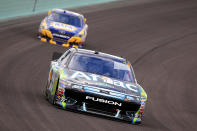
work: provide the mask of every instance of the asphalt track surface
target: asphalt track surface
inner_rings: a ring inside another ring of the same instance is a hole
[[[191,131],[197,130],[197,101],[196,97],[197,89],[197,29],[197,1],[193,0],[165,0],[161,1],[143,0],[129,0],[131,1],[116,2],[85,8],[75,9],[87,15],[89,27],[89,34],[86,48],[89,49],[97,50],[116,55],[123,56],[130,60],[133,64],[138,81],[148,93],[148,103],[146,107],[144,121],[139,125],[133,125],[123,122],[92,115],[76,113],[59,109],[46,102],[43,92],[48,74],[49,66],[53,52],[63,52],[67,49],[61,47],[48,44],[42,44],[36,37],[37,30],[40,22],[45,14],[2,22],[0,24],[0,42],[1,40],[0,50],[0,131],[41,131],[45,130],[50,131],[61,131],[59,130],[74,131],[78,130],[85,131],[120,131],[133,130],[142,131],[140,130],[150,131],[159,130],[166,131],[170,130],[175,131]]]

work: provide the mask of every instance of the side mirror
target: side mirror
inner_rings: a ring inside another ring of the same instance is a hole
[[[85,24],[87,21],[87,19],[85,17],[84,20]]]
[[[54,52],[53,51],[52,59],[53,61],[59,59],[62,55],[64,53]]]
[[[49,16],[51,14],[51,10],[49,10],[48,13]]]

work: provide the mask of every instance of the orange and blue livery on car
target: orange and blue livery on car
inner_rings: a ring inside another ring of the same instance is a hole
[[[56,45],[56,44],[61,45],[65,47],[69,47],[82,48],[86,39],[87,35],[88,26],[86,22],[86,18],[81,14],[73,12],[66,10],[58,9],[54,9],[50,11],[48,11],[48,16],[45,17],[42,21],[39,28],[38,34],[38,38],[43,42],[48,42],[48,43]]]

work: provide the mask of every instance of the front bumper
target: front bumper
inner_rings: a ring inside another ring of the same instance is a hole
[[[57,93],[56,101],[56,105],[60,106],[63,109],[69,109],[76,110],[89,113],[96,114],[109,117],[115,118],[128,121],[134,124],[140,123],[141,122],[141,118],[139,114],[139,112],[141,104],[139,103],[132,102],[128,102],[122,101],[117,99],[99,95],[70,89],[65,89],[64,94],[60,93]],[[102,102],[96,101],[96,99],[93,101],[89,99],[86,99],[87,96],[102,99],[100,100],[114,101],[112,102],[122,103],[122,105],[120,106],[112,104],[109,104],[103,101]]]
[[[43,29],[38,33],[38,37],[41,41],[42,42],[47,42],[54,45],[60,45],[64,47],[65,47],[69,48],[67,47],[83,48],[83,43],[80,37],[71,37],[70,39],[66,39],[59,37],[53,37],[52,33],[51,32],[51,31],[44,29]]]

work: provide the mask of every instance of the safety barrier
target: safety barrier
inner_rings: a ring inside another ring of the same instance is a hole
[[[113,0],[0,0],[0,20],[14,17],[19,16],[23,16],[33,14],[42,13],[40,12],[45,12],[53,8],[71,8],[75,7],[84,6],[95,4],[103,3],[111,1],[115,1]]]

